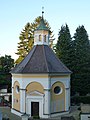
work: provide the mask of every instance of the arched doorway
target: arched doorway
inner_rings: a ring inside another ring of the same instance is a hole
[[[30,115],[30,117],[33,116],[38,116],[42,117],[43,113],[43,108],[44,94],[44,89],[42,85],[40,83],[36,82],[33,82],[29,84],[26,88],[26,113]]]

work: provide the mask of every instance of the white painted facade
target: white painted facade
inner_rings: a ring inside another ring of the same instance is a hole
[[[47,30],[46,32],[43,30],[38,30],[40,31],[35,31],[34,34],[34,45],[49,45],[49,35]],[[40,39],[41,36],[41,41]]]
[[[39,115],[42,119],[44,117],[43,112],[44,107],[43,109],[44,100],[43,97],[44,99],[44,95],[36,91],[35,90],[32,94],[31,92],[30,95],[27,95],[26,100],[26,113],[30,115],[30,118],[31,116],[30,112],[31,114],[31,108],[30,110],[31,106],[31,102],[39,102]],[[37,96],[32,96],[34,93],[37,94]]]
[[[13,78],[12,83],[12,101],[13,99],[13,87],[15,86],[13,86],[16,81],[18,81],[20,85],[20,111],[14,111],[16,110],[12,109],[12,112],[20,116],[25,113],[30,115],[29,116],[31,117],[31,102],[39,102],[39,116],[42,118],[47,118],[59,115],[61,115],[61,113],[51,114],[51,109],[50,94],[50,90],[53,84],[57,82],[58,81],[62,82],[64,84],[65,88],[65,113],[68,112],[69,112],[70,102],[70,77],[69,75],[65,77],[66,76],[61,75],[61,77],[55,77],[57,78],[53,77],[55,78],[49,76],[45,74],[37,75],[39,74],[29,75],[31,74],[26,75],[28,74],[13,74],[12,77]],[[44,88],[44,94],[40,93],[36,91],[32,92],[28,94],[26,94],[26,89],[27,85],[31,83],[32,82],[37,82],[41,84]],[[33,94],[38,94],[35,96],[33,96]],[[13,109],[13,101],[12,103],[12,107]],[[64,115],[64,112],[63,113]]]
[[[39,107],[39,116],[42,118],[48,118],[64,114],[65,113],[69,112],[70,104],[70,73],[66,68],[65,72],[62,70],[57,70],[50,73],[52,73],[51,75],[49,72],[51,71],[47,70],[47,72],[38,71],[37,70],[37,74],[34,74],[31,72],[29,72],[33,74],[26,74],[21,72],[23,74],[18,74],[20,73],[16,71],[17,74],[12,73],[12,111],[13,113],[18,115],[21,116],[21,115],[26,113],[27,114],[31,117],[32,111],[33,110],[32,103],[38,103]],[[42,28],[38,28],[34,33],[34,44],[35,46],[42,45],[49,45],[49,31],[45,25],[43,18],[42,17],[43,22],[40,27]],[[26,90],[27,86],[31,84],[29,83],[35,83],[35,82],[40,84],[41,88],[43,88],[43,92],[37,91],[34,88],[34,91],[30,91],[30,88],[28,92],[26,92]],[[16,101],[18,101],[18,96],[19,97],[20,103],[19,105],[19,101],[16,107],[17,110],[13,109],[15,108],[14,99],[14,94],[16,86],[15,85],[14,87],[16,80],[18,85],[19,83],[20,90],[19,92],[20,96],[15,93],[15,94],[17,97]],[[57,96],[54,91],[54,87],[52,87],[56,84],[57,86],[61,91]],[[59,72],[64,73],[68,73],[66,74],[59,74],[60,73]],[[45,63],[47,67],[46,68],[48,69],[47,62]],[[58,75],[57,74],[53,74],[54,72],[56,73],[57,71]],[[56,95],[56,98],[54,100],[54,96]],[[24,67],[24,65],[22,66],[21,64],[21,68]],[[42,73],[46,73],[47,74],[42,74]],[[59,83],[60,86],[57,85]],[[57,106],[54,105],[58,104],[57,105]],[[43,28],[45,29],[40,29]],[[37,60],[36,63],[37,65]],[[51,62],[50,60],[49,63]],[[58,108],[59,105],[59,110]],[[62,89],[61,87],[62,85]],[[56,63],[55,64],[56,66]],[[39,69],[39,66],[38,67]],[[51,67],[52,69],[52,66]],[[38,73],[39,72],[39,75]],[[61,94],[63,95],[60,95]]]

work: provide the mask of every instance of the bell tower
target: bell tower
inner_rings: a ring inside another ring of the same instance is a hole
[[[43,16],[44,12],[45,11],[42,11],[42,15],[39,26],[38,26],[34,32],[34,45],[49,45],[49,29],[45,24]]]

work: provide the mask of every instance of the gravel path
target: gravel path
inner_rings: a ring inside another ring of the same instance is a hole
[[[0,107],[0,113],[2,113],[3,117],[6,116],[8,116],[10,120],[22,120],[21,117],[18,116],[12,113],[11,114],[11,109],[8,107]],[[68,114],[63,116],[72,116],[76,119],[74,120],[79,120],[79,116],[80,112],[78,109],[78,106],[72,106],[71,108],[71,112]],[[53,119],[58,120],[60,120],[61,116],[57,116],[59,117],[52,118],[51,120]],[[44,118],[44,120],[45,120],[45,119]]]
[[[9,117],[10,120],[21,120],[21,118],[20,117],[15,115],[16,114],[11,113],[11,111],[9,107],[0,107],[0,111],[2,114],[4,118],[5,116]]]

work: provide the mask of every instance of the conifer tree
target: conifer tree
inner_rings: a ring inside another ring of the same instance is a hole
[[[17,53],[15,54],[19,55],[19,56],[15,63],[17,64],[22,61],[24,57],[28,54],[31,49],[32,49],[34,41],[34,31],[36,28],[40,23],[41,17],[40,16],[36,18],[33,23],[28,23],[24,26],[26,27],[21,31],[20,37],[19,35],[20,43],[19,41],[18,46]],[[53,35],[52,34],[51,27],[50,27],[48,22],[45,20],[46,27],[47,26],[50,30],[50,35],[52,36],[50,36],[52,39],[53,41]]]
[[[59,32],[58,40],[56,46],[56,54],[63,63],[70,69],[71,69],[71,65],[72,53],[72,49],[73,51],[72,46],[72,41],[71,36],[68,25],[66,24],[65,26],[61,26],[61,30]]]
[[[60,60],[72,71],[71,84],[71,91],[72,95],[78,92],[81,95],[87,95],[85,94],[90,93],[90,47],[89,40],[87,32],[84,27],[83,25],[78,27],[76,30],[76,33],[75,33],[72,41],[70,33],[68,26],[66,25],[67,26],[62,26],[60,32],[59,30],[59,35],[58,40],[56,46],[56,53]]]
[[[74,52],[73,56],[74,56],[73,62],[74,62],[72,70],[73,70],[72,84],[71,85],[73,89],[72,88],[72,92],[77,92],[81,94],[79,95],[84,95],[90,92],[90,53],[89,40],[87,32],[84,27],[83,25],[81,26],[80,26],[76,29],[76,33],[74,35],[74,39],[73,44]]]
[[[25,26],[25,27],[21,32],[20,37],[19,35],[20,43],[19,41],[18,46],[17,53],[15,54],[19,55],[19,57],[16,62],[18,63],[20,61],[25,57],[32,48],[33,46],[33,36],[32,25],[29,23],[28,22]]]

